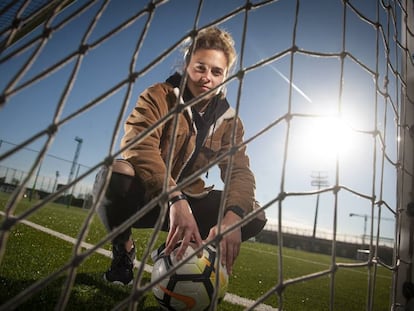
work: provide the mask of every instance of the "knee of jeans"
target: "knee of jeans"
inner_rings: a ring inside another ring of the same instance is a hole
[[[118,173],[124,175],[131,176],[135,176],[135,171],[131,163],[126,160],[120,159],[118,159],[114,161],[112,168],[113,173]]]
[[[131,186],[133,182],[134,177],[126,175],[113,172],[107,189],[105,194],[107,198],[113,201],[122,200],[126,199],[128,197],[134,193],[131,193]]]
[[[130,189],[133,178],[135,177],[119,173],[112,172],[110,178],[109,183],[104,190],[104,198],[110,201],[115,201],[122,198],[125,198]],[[96,202],[98,195],[104,186],[105,182],[105,176],[107,176],[107,168],[105,168],[100,170],[96,176],[95,181],[93,188],[93,197]]]
[[[135,177],[135,172],[132,166],[128,161],[124,160],[116,160],[113,164],[112,170],[112,174],[110,182],[106,193],[107,197],[114,199],[115,198],[125,198],[129,193]]]

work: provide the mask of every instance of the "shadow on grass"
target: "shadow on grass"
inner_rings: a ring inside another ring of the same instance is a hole
[[[111,310],[130,295],[132,286],[121,286],[108,283],[103,280],[102,274],[90,274],[80,273],[77,276],[71,291],[69,299],[65,310],[86,310],[90,311],[97,310]],[[7,310],[54,310],[62,292],[62,289],[66,281],[66,277],[62,276],[49,284],[48,286],[37,292],[31,297],[23,301],[16,308]],[[36,280],[18,280],[8,279],[0,276],[0,305],[2,306],[26,288],[33,284]],[[159,306],[151,305],[146,306],[147,297],[151,294],[146,294],[140,299],[137,310],[153,311],[159,310]],[[150,279],[144,278],[144,284]]]

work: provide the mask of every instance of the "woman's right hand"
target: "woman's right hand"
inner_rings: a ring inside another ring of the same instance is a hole
[[[195,220],[190,207],[188,201],[183,199],[175,202],[170,207],[169,215],[170,223],[170,227],[166,242],[166,247],[165,251],[168,256],[173,250],[176,244],[181,240],[181,245],[176,255],[177,260],[181,260],[190,242],[193,242],[197,248],[202,245],[202,241],[197,224]]]

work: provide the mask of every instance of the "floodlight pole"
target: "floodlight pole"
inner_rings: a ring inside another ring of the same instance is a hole
[[[72,164],[72,165],[68,179],[67,185],[68,183],[69,185],[72,180],[77,165],[77,161],[79,156],[81,147],[83,140],[83,139],[76,136],[75,139],[75,140],[77,143],[77,147],[75,152],[74,157]],[[71,198],[67,198],[67,207],[69,207],[70,206]]]
[[[58,178],[60,175],[59,171],[56,171],[55,175],[55,179],[53,189],[52,187],[52,192],[55,192],[57,187]]]
[[[36,187],[37,182],[40,172],[42,166],[42,162],[40,162],[35,176],[34,183],[33,182],[32,188],[29,195],[29,201],[31,201],[33,197],[34,192]]]
[[[318,171],[317,172],[313,172],[311,175],[312,179],[311,184],[312,186],[316,186],[318,189],[318,191],[322,188],[320,187],[326,186],[328,185],[328,181],[327,179],[328,177],[326,172]],[[317,194],[316,201],[315,212],[313,230],[313,234],[312,236],[314,240],[316,236],[317,219],[318,217],[319,201],[320,193],[318,192]]]

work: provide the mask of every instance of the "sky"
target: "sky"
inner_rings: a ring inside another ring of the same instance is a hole
[[[250,138],[289,112],[295,114],[291,122],[287,139],[288,123],[283,119],[248,145],[251,167],[256,177],[256,197],[262,205],[276,198],[281,191],[300,194],[287,197],[283,202],[282,217],[284,225],[309,231],[313,229],[317,195],[304,195],[318,188],[311,184],[316,174],[321,171],[330,187],[336,183],[338,169],[338,183],[353,191],[341,190],[338,195],[338,234],[362,236],[364,227],[363,215],[378,217],[378,208],[371,216],[371,201],[364,197],[375,193],[376,199],[385,201],[391,209],[396,210],[396,171],[391,162],[397,162],[397,133],[392,105],[376,94],[373,76],[369,71],[378,71],[379,88],[384,91],[384,81],[387,71],[384,61],[384,47],[381,39],[378,48],[379,60],[377,64],[376,29],[347,8],[344,38],[343,5],[339,0],[300,1],[297,30],[294,34],[296,1],[281,0],[248,12],[245,45],[242,49],[244,12],[229,17],[219,25],[233,35],[239,55],[237,68],[247,68],[265,59],[276,56],[274,62],[247,72],[244,78],[238,110],[245,126],[245,139]],[[49,176],[48,183],[52,183],[59,170],[59,183],[66,183],[77,146],[76,137],[83,139],[78,160],[80,173],[108,156],[115,123],[128,89],[124,86],[95,107],[74,118],[60,128],[39,170],[39,176]],[[67,98],[60,120],[68,116],[127,77],[133,53],[148,16],[144,15],[123,30],[86,53],[74,84]],[[60,98],[75,64],[72,60],[42,80],[11,95],[0,111],[0,154],[31,137],[51,124]],[[134,71],[139,71],[186,35],[194,27],[198,1],[192,0],[169,1],[157,7],[146,37],[134,65]],[[88,26],[103,2],[98,1],[86,11],[53,34],[30,67],[17,83],[17,87],[77,50]],[[142,9],[144,1],[123,0],[110,2],[87,41],[91,45]],[[156,66],[135,81],[124,120],[132,109],[139,94],[148,86],[165,80],[181,63],[181,49],[177,48]],[[203,27],[243,5],[243,0],[205,0],[197,24]],[[8,167],[28,172],[37,154],[31,150],[40,150],[47,138],[42,137],[14,155],[0,162],[0,174]],[[330,190],[319,195],[317,233],[332,232],[335,201],[334,193]],[[0,62],[0,87],[1,93],[34,51],[35,46],[5,62]],[[366,19],[376,20],[376,1],[350,1]],[[380,237],[393,238],[394,224],[392,213],[383,208]],[[370,133],[376,126],[384,134],[388,161],[382,161],[381,148]],[[227,86],[227,98],[234,108],[237,104],[239,81],[234,79]],[[39,27],[2,54],[0,58],[42,32]],[[206,182],[222,188],[217,169],[212,169]],[[360,65],[350,57],[345,58],[342,71],[340,58],[333,54],[342,52],[344,42],[346,50],[366,68]],[[276,223],[278,216],[277,203],[266,210],[270,224]],[[395,77],[389,76],[388,92],[394,101],[397,96]],[[79,6],[75,3],[65,10],[51,25],[56,25]],[[326,55],[317,57],[304,53],[288,53],[294,41],[299,50]],[[76,186],[86,191],[93,180],[93,174]],[[399,63],[393,47],[390,56],[391,62]],[[284,166],[284,155],[286,143],[288,147],[287,161]],[[292,66],[292,92],[289,93],[291,64]],[[119,148],[119,139],[123,132],[121,127],[115,148]],[[386,23],[386,17],[382,11],[380,21]],[[324,117],[310,119],[309,114]],[[340,112],[341,118],[331,118]],[[360,215],[351,218],[350,213]]]

